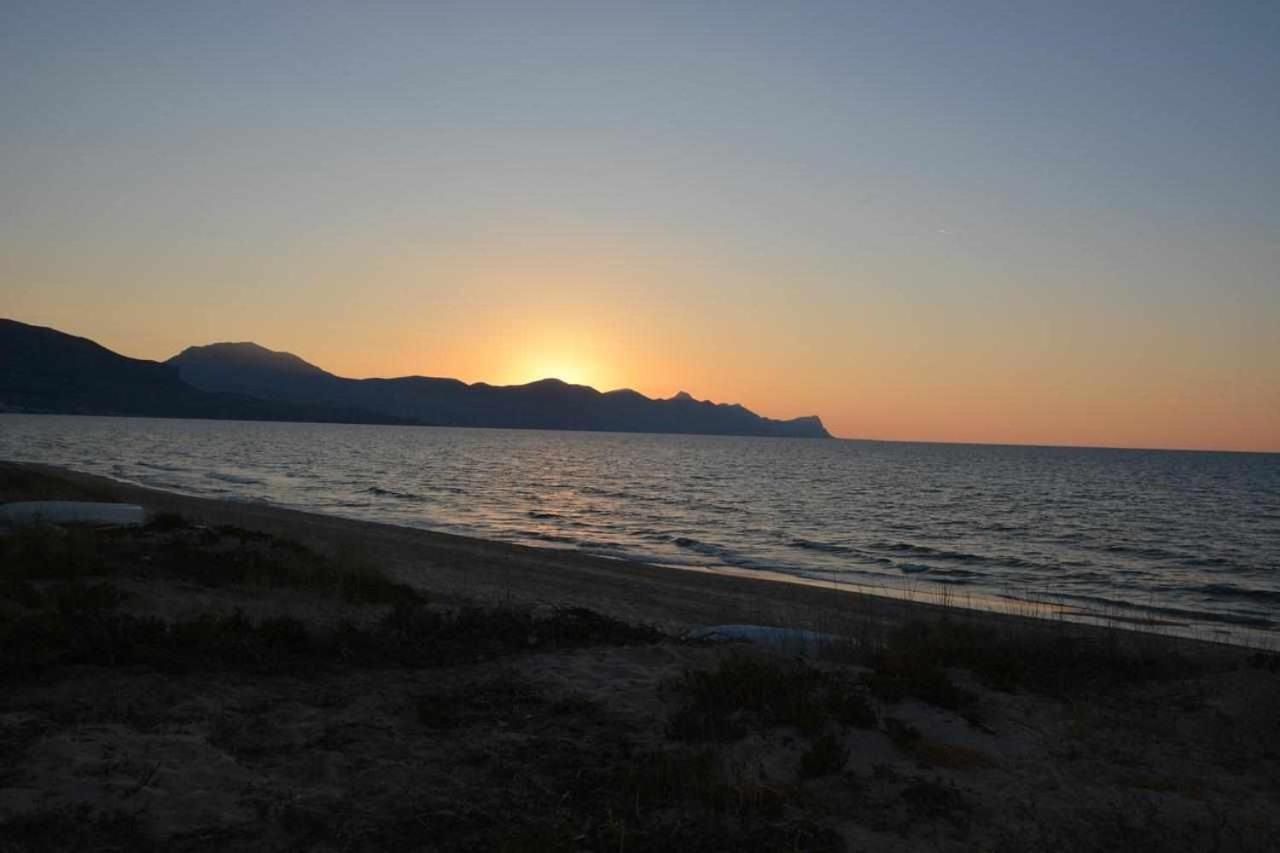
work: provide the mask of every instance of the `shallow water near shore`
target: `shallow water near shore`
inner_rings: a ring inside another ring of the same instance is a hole
[[[1280,455],[930,444],[848,441],[19,415],[0,415],[0,458],[55,464],[161,489],[208,497],[263,502],[303,510],[676,566],[741,574],[770,573],[961,604],[996,600],[1039,613],[1056,612],[1236,641],[1280,638]]]

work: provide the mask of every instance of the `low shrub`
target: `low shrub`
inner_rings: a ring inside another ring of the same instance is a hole
[[[675,686],[685,701],[670,718],[668,728],[671,736],[684,741],[732,741],[744,736],[749,729],[791,725],[808,735],[816,735],[830,722],[867,728],[875,723],[875,713],[865,695],[841,675],[816,668],[797,660],[782,660],[758,654],[739,653],[722,660],[715,670],[687,672]]]
[[[542,620],[530,612],[508,608],[469,607],[453,612],[433,610],[421,605],[399,605],[369,628],[345,624],[330,632],[313,631],[296,619],[280,617],[254,622],[242,613],[211,613],[173,622],[111,611],[114,592],[107,586],[80,587],[55,599],[66,605],[0,617],[0,681],[33,677],[53,667],[69,665],[147,665],[171,672],[221,669],[301,673],[344,663],[372,666],[443,666],[481,661],[532,650],[612,644],[653,642],[662,635],[652,629],[631,626],[576,610],[564,610]]]
[[[885,702],[910,697],[951,710],[964,711],[974,702],[972,693],[954,685],[944,670],[954,667],[968,670],[987,686],[1004,691],[1027,690],[1061,696],[1109,690],[1116,687],[1195,674],[1196,668],[1184,657],[1163,647],[1156,651],[1146,651],[1141,637],[1118,631],[1088,630],[1067,624],[1023,625],[992,627],[945,618],[928,622],[916,621],[901,626],[874,648],[866,659],[874,671],[866,682]]]
[[[813,778],[835,774],[843,770],[848,761],[849,751],[842,738],[828,732],[814,739],[809,749],[800,756],[799,773],[802,778]]]

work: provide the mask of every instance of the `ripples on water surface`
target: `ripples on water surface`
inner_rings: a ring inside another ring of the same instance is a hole
[[[920,591],[949,588],[953,598],[1014,596],[1056,601],[1119,619],[1155,617],[1205,633],[1244,636],[1280,631],[1280,455],[1105,450],[596,433],[0,415],[0,458],[43,461],[188,494],[254,501],[351,517],[690,567],[767,570],[814,579]]]

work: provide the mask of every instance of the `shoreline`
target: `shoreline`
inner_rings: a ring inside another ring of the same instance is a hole
[[[0,500],[128,501],[152,511],[146,525],[130,527],[36,525],[0,539],[0,849],[142,850],[417,849],[425,842],[445,853],[492,849],[914,851],[1125,849],[1137,838],[1163,850],[1273,850],[1280,839],[1276,792],[1280,790],[1280,655],[1178,637],[885,598],[836,589],[666,567],[158,491],[50,466],[0,462]],[[725,631],[715,640],[681,628],[754,623],[793,631]],[[812,629],[848,639],[820,646],[793,629]]]
[[[139,430],[122,419],[35,416],[1,431],[0,458],[56,465],[158,490],[217,500],[265,502],[276,507],[640,563],[843,589],[862,594],[1134,629],[1262,648],[1280,647],[1264,507],[1270,468],[1211,454],[1196,468],[1219,485],[1178,496],[1180,463],[1138,455],[1113,469],[1102,456],[1042,452],[959,456],[930,445],[895,445],[897,449],[772,447],[758,464],[739,470],[731,459],[749,445],[667,441],[635,446],[618,435],[603,443],[576,433],[311,427],[301,424],[222,427],[213,422],[170,420]],[[541,467],[562,437],[575,463],[554,476]],[[825,460],[838,472],[810,489],[794,472]],[[1073,485],[1068,505],[1039,490],[1043,478],[1062,476]],[[1139,523],[1111,510],[1152,501],[1164,507]],[[930,472],[924,492],[900,475],[917,463]],[[1147,486],[1124,474],[1150,464],[1158,477]],[[613,454],[622,454],[629,468],[621,478],[607,472]],[[1114,487],[1107,502],[1086,502],[1087,495]],[[990,464],[1009,474],[981,484]],[[481,453],[435,453],[434,449],[457,446]],[[314,455],[313,448],[332,448],[334,456]],[[246,446],[237,443],[250,433],[259,438]]]
[[[1212,636],[1166,624],[1144,629],[1150,621],[1111,615],[1104,618],[1072,612],[1069,606],[1026,599],[980,599],[985,606],[973,607],[974,598],[954,594],[948,587],[927,591],[835,583],[766,571],[672,566],[597,555],[570,549],[539,547],[282,507],[263,502],[243,502],[171,492],[51,464],[0,460],[1,465],[63,482],[66,488],[85,497],[140,504],[153,513],[175,513],[217,525],[227,524],[291,539],[327,553],[361,553],[397,580],[449,600],[583,607],[629,621],[681,632],[717,624],[757,624],[849,635],[869,619],[880,625],[947,618],[971,624],[1062,630],[1100,636],[1117,633],[1208,648],[1275,650],[1274,637],[1258,631],[1256,636]]]

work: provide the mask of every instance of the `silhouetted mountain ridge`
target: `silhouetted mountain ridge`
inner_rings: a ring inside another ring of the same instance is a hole
[[[291,353],[270,350],[252,342],[237,342],[235,343],[216,343],[198,347],[189,347],[169,361],[181,360],[190,353],[199,353],[216,357],[228,365],[237,364],[247,369],[260,369],[265,367],[281,372],[293,373],[299,375],[317,375],[325,373],[322,369]]]
[[[349,379],[330,374],[290,354],[273,352],[254,344],[223,343],[189,348],[168,362],[178,368],[181,378],[198,388],[294,402],[350,407],[427,424],[526,428],[825,437],[829,435],[816,417],[781,421],[761,417],[738,405],[698,401],[685,391],[665,400],[654,400],[627,388],[607,392],[550,378],[512,387],[419,376],[385,379]]]
[[[86,339],[10,320],[0,320],[0,411],[415,424],[422,425],[808,437],[830,437],[817,416],[782,421],[761,417],[741,406],[700,401],[683,391],[669,399],[652,399],[628,388],[605,392],[551,378],[513,387],[421,376],[351,379],[336,376],[291,353],[274,351],[248,341],[189,347],[164,363],[125,358]]]
[[[230,393],[212,393],[198,389],[183,381],[173,365],[121,356],[86,338],[69,335],[52,329],[0,318],[0,411],[42,413],[231,419],[374,423],[394,422],[390,418],[352,410],[286,403]]]

